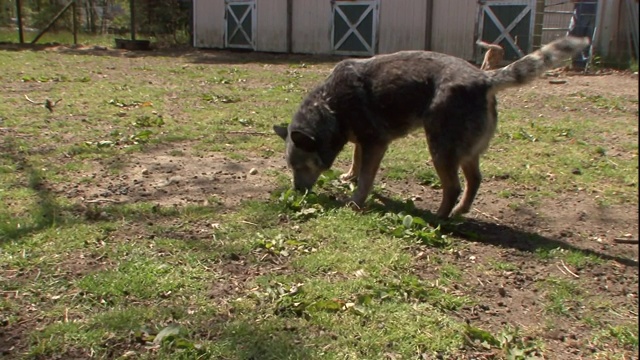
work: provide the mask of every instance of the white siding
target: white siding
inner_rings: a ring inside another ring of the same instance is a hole
[[[398,0],[392,1],[386,0],[382,0],[380,5],[379,16],[379,36],[378,53],[389,53],[401,50],[419,50],[425,48],[425,44],[427,9],[427,1],[423,0]]]
[[[292,51],[295,53],[326,54],[331,53],[331,41],[330,37],[331,31],[331,4],[329,0],[293,0],[292,19],[293,27],[292,38]]]
[[[205,48],[222,48],[224,45],[225,19],[224,20],[225,9],[224,0],[194,0],[194,46]]]
[[[256,50],[260,51],[277,52],[287,52],[287,0],[258,0],[256,8],[257,13],[256,42]]]
[[[431,50],[448,54],[468,60],[472,60],[474,55],[475,37],[479,9],[477,1],[463,0],[455,0],[441,1],[435,0],[433,7],[433,25],[431,37],[431,42],[432,46]]]

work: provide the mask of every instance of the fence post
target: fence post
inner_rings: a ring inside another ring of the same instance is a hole
[[[21,9],[22,1],[20,0],[16,0],[16,7],[17,23],[18,27],[19,39],[20,44],[24,44],[24,38],[23,29],[22,18]]]
[[[134,4],[135,0],[129,0],[130,4],[130,8],[131,30],[131,40],[136,40],[135,37],[135,6]]]
[[[72,17],[73,17],[72,21],[73,33],[73,37],[74,45],[77,45],[77,11],[76,0],[73,0],[72,11]]]
[[[542,45],[542,38],[543,32],[544,18],[545,0],[536,0],[534,22],[533,45],[533,50],[539,49]]]

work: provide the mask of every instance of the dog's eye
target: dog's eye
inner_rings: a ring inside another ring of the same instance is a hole
[[[294,171],[297,172],[304,172],[308,170],[308,167],[305,165],[294,165],[296,166],[291,166]]]

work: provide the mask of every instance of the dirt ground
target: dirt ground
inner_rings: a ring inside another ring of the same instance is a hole
[[[554,332],[538,327],[544,317],[544,291],[535,284],[551,276],[570,280],[578,277],[591,293],[597,292],[608,305],[598,316],[610,323],[637,318],[638,300],[638,244],[617,243],[614,238],[638,239],[638,205],[597,206],[591,195],[583,193],[560,194],[557,198],[535,205],[512,208],[498,194],[504,187],[504,179],[490,178],[483,182],[479,195],[459,235],[468,241],[459,252],[439,254],[445,262],[463,269],[463,280],[450,291],[471,293],[478,305],[461,310],[458,316],[478,327],[498,331],[505,323],[519,324],[522,328],[539,331],[539,336],[545,338],[547,358],[592,358],[600,350],[591,344],[592,337],[579,322],[567,317],[566,321],[553,324]],[[214,201],[220,203],[223,209],[232,209],[245,199],[268,199],[276,184],[268,169],[287,171],[282,157],[264,158],[250,155],[244,160],[229,159],[222,155],[191,156],[188,150],[193,144],[184,142],[169,148],[160,146],[143,153],[128,155],[127,159],[110,159],[96,165],[91,173],[85,174],[97,181],[64,183],[54,191],[77,203],[134,203],[138,201],[154,202],[162,206],[181,206],[187,204],[204,204]],[[562,91],[580,91],[587,88],[598,93],[638,96],[637,75],[619,73],[601,76],[572,76]],[[570,268],[556,259],[540,260],[535,253],[537,249],[578,249],[605,259],[601,264],[582,268]],[[389,180],[385,191],[397,197],[421,196],[416,207],[434,212],[441,195],[441,191],[411,183],[394,183]],[[416,273],[427,279],[438,273],[432,266],[420,260],[420,249],[416,249]],[[479,265],[490,261],[500,261],[517,265],[518,269],[498,272]],[[110,170],[111,162],[123,162],[127,165],[115,176]],[[210,224],[202,224],[202,230],[192,226],[193,235],[211,231]],[[502,95],[501,101],[507,105],[517,99]],[[638,350],[626,352],[626,358],[638,358]],[[583,315],[579,306],[573,310],[575,319]],[[541,92],[550,91],[548,86],[533,85]],[[377,181],[386,182],[383,170]],[[336,167],[345,170],[348,164],[340,163]],[[173,151],[181,148],[186,151],[179,154]],[[477,239],[466,234],[481,234]],[[539,85],[549,80],[541,79]]]
[[[455,253],[445,252],[439,254],[446,264],[452,264],[463,270],[463,281],[450,291],[471,294],[479,305],[463,309],[458,315],[476,326],[497,332],[507,324],[517,324],[545,339],[547,358],[590,358],[603,349],[591,344],[591,329],[574,320],[584,315],[578,304],[572,309],[575,319],[558,322],[559,317],[554,317],[551,332],[539,327],[544,318],[545,291],[535,284],[550,277],[581,280],[591,293],[597,292],[607,307],[597,316],[612,324],[637,317],[638,301],[638,245],[617,243],[616,238],[638,239],[638,207],[626,205],[598,206],[591,195],[583,193],[562,194],[554,200],[546,200],[537,206],[509,207],[509,201],[497,195],[504,187],[504,179],[485,179],[473,210],[458,235],[468,240],[468,244]],[[281,157],[270,158],[250,157],[240,161],[216,155],[198,158],[187,155],[169,155],[169,149],[158,148],[153,151],[134,155],[129,164],[118,176],[109,176],[108,164],[88,176],[97,177],[99,186],[78,184],[67,185],[57,190],[71,199],[101,203],[149,201],[165,206],[182,206],[188,204],[204,204],[215,201],[224,209],[232,209],[244,199],[267,200],[275,187],[273,177],[268,175],[268,169],[287,170]],[[562,262],[554,259],[542,261],[535,255],[536,249],[578,249],[605,259],[602,264],[570,269]],[[440,191],[415,184],[386,182],[386,193],[408,198],[419,194],[418,208],[433,211],[441,196]],[[422,249],[415,249],[415,272],[426,280],[439,272],[420,258]],[[515,264],[519,269],[501,271],[489,270],[481,265],[492,261]],[[255,273],[255,268],[234,266],[234,283]],[[190,233],[181,236],[203,236],[212,231],[210,224],[190,227]],[[588,81],[606,84],[619,81],[617,77],[590,77]],[[637,352],[625,352],[628,359],[637,359]],[[229,295],[234,289],[212,289]],[[479,239],[468,237],[467,233],[481,234]],[[183,142],[182,146],[186,151],[191,144]],[[608,313],[607,309],[619,309],[617,313]],[[385,182],[384,169],[379,181]],[[481,358],[475,351],[470,357]],[[346,170],[347,164],[337,164]],[[110,159],[117,162],[123,159]]]

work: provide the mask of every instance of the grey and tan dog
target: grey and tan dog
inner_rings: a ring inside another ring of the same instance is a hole
[[[443,196],[437,215],[442,219],[469,211],[481,183],[480,156],[488,147],[497,125],[496,95],[500,90],[525,84],[588,46],[588,38],[565,37],[555,41],[501,69],[489,71],[480,70],[462,59],[439,53],[423,51],[404,51],[362,59],[350,59],[339,62],[325,81],[310,92],[303,101],[288,127],[274,126],[275,132],[286,141],[286,160],[293,173],[294,188],[301,191],[310,190],[322,172],[330,168],[338,154],[349,140],[355,144],[352,167],[342,178],[346,180],[357,180],[357,186],[350,201],[359,207],[363,206],[371,190],[382,159],[391,142],[418,128],[424,128],[433,163],[442,184]],[[462,200],[453,208],[462,190],[457,172],[461,168],[466,181]]]

